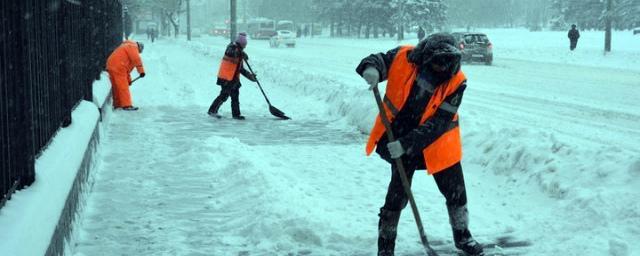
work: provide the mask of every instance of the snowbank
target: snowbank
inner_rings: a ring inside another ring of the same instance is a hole
[[[99,158],[96,148],[99,135],[104,133],[105,125],[98,125],[99,117],[104,121],[111,112],[111,106],[110,85],[108,75],[103,73],[100,80],[93,82],[93,102],[83,101],[72,112],[72,124],[68,127],[59,130],[49,145],[35,161],[36,180],[32,186],[16,192],[0,211],[0,226],[2,230],[0,234],[0,250],[3,255],[45,255],[45,253],[60,253],[68,249],[66,243],[75,225],[75,216],[83,207],[85,198],[91,186],[91,178],[88,171],[96,165]]]
[[[31,187],[16,192],[1,211],[0,222],[2,229],[0,233],[0,250],[5,255],[44,255],[53,239],[63,239],[63,237],[53,237],[60,220],[65,218],[62,214],[82,163],[97,123],[99,115],[94,104],[83,100],[72,113],[73,122],[68,128],[60,129],[50,144],[35,162],[36,180]]]

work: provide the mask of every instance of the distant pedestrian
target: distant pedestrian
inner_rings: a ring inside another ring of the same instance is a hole
[[[420,25],[417,32],[417,34],[419,41],[422,41],[424,39],[425,35],[425,31]]]
[[[156,38],[158,33],[156,29],[155,28],[151,28],[151,33],[150,31],[151,36],[151,40],[152,44],[154,42]]]
[[[243,120],[246,118],[241,115],[239,103],[239,90],[241,86],[239,74],[241,74],[251,81],[255,82],[256,78],[254,74],[244,69],[243,64],[244,61],[248,60],[248,55],[243,51],[247,44],[247,33],[241,32],[234,41],[227,46],[218,74],[217,84],[221,86],[221,90],[219,95],[212,103],[208,111],[208,115],[218,118],[222,118],[218,113],[220,106],[231,96],[231,106],[233,119]]]
[[[122,43],[119,47],[114,50],[107,60],[107,69],[112,86],[113,106],[116,109],[120,108],[124,110],[138,110],[138,108],[133,106],[129,89],[132,82],[130,74],[134,67],[136,68],[139,75],[139,77],[145,77],[145,72],[140,55],[143,51],[144,45],[138,42],[127,40]]]
[[[571,27],[571,31],[570,29],[568,33],[568,37],[570,40],[570,50],[572,51],[576,48],[578,40],[580,36],[580,34],[578,30],[577,29],[575,24],[572,24]]]

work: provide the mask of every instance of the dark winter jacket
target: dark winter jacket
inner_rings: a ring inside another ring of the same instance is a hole
[[[230,43],[227,47],[225,51],[225,55],[229,57],[235,58],[242,57],[234,76],[233,80],[229,81],[223,79],[217,78],[217,84],[223,86],[231,86],[237,88],[242,87],[239,79],[239,74],[241,74],[248,79],[254,81],[255,79],[253,76],[253,74],[245,69],[243,63],[244,61],[248,60],[248,55],[244,52],[242,48],[235,43]]]
[[[437,74],[428,67],[430,65],[426,64],[418,65],[419,74],[414,82],[423,81],[413,86],[405,104],[391,124],[391,129],[395,136],[401,143],[406,152],[403,161],[410,167],[417,169],[425,169],[425,165],[422,150],[447,131],[454,114],[450,112],[444,111],[439,109],[434,116],[420,126],[420,121],[422,114],[432,95],[423,85],[436,87],[452,77],[449,74],[454,72],[444,72],[448,75]],[[357,74],[362,75],[367,66],[373,66],[380,72],[380,81],[387,80],[388,70],[400,48],[396,48],[384,53],[373,54],[363,59],[356,69]],[[378,142],[376,151],[382,158],[391,163],[393,160],[390,156],[386,145],[388,142],[387,136],[383,136]],[[456,107],[460,105],[462,96],[466,86],[466,82],[459,87],[457,91],[448,97],[445,101]],[[430,42],[434,49],[428,49],[424,48],[427,44],[417,46],[413,51],[437,52],[440,44],[432,42]],[[459,70],[459,66],[454,65],[452,68]],[[427,55],[422,58],[429,58]]]
[[[577,41],[580,36],[579,30],[571,28],[573,29],[569,30],[568,34],[568,38],[572,41]]]

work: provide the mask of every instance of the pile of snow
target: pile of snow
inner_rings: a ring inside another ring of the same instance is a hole
[[[35,182],[27,188],[16,192],[0,211],[0,226],[2,230],[0,234],[0,251],[4,255],[45,255],[68,196],[74,182],[79,168],[98,120],[99,114],[94,104],[87,101],[81,101],[72,114],[73,121],[71,125],[58,131],[49,145],[36,160],[35,164],[36,178]]]

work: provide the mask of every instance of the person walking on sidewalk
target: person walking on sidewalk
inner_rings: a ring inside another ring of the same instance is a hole
[[[568,33],[568,37],[570,40],[570,50],[572,51],[577,47],[577,43],[580,36],[580,34],[578,30],[577,29],[575,24],[573,24],[572,23],[571,28]]]
[[[144,47],[143,43],[127,40],[122,43],[119,47],[114,50],[107,60],[106,68],[112,85],[113,107],[116,109],[120,108],[124,110],[134,111],[139,109],[137,107],[133,106],[129,87],[131,85],[132,81],[130,74],[134,67],[135,67],[140,77],[145,77],[145,72],[140,55],[143,51]]]
[[[417,33],[418,41],[419,42],[423,40],[426,34],[425,30],[420,26],[419,25]]]
[[[222,117],[218,113],[220,106],[231,96],[231,105],[232,115],[234,119],[243,120],[246,118],[240,114],[239,91],[241,85],[239,75],[239,73],[251,81],[256,82],[256,75],[244,69],[243,64],[244,61],[248,60],[248,55],[243,51],[247,45],[247,37],[245,32],[240,32],[234,41],[228,45],[221,63],[218,74],[217,84],[221,86],[220,94],[213,101],[208,111],[208,115],[218,118]]]
[[[387,80],[386,92],[383,100],[386,113],[391,121],[390,127],[397,140],[388,142],[381,118],[377,117],[366,146],[366,152],[369,156],[374,149],[385,160],[391,164],[392,174],[384,204],[379,213],[378,234],[378,255],[384,256],[394,255],[395,242],[400,214],[407,204],[408,198],[405,192],[394,160],[400,158],[405,166],[406,174],[410,183],[415,170],[425,170],[433,176],[440,191],[445,198],[455,245],[459,249],[470,255],[484,255],[483,248],[473,237],[469,229],[469,222],[466,191],[461,164],[461,146],[459,122],[457,112],[466,86],[466,78],[460,67],[461,52],[457,49],[454,37],[447,33],[437,33],[429,36],[416,46],[401,46],[384,53],[372,54],[361,61],[356,70],[372,88],[382,81]]]

